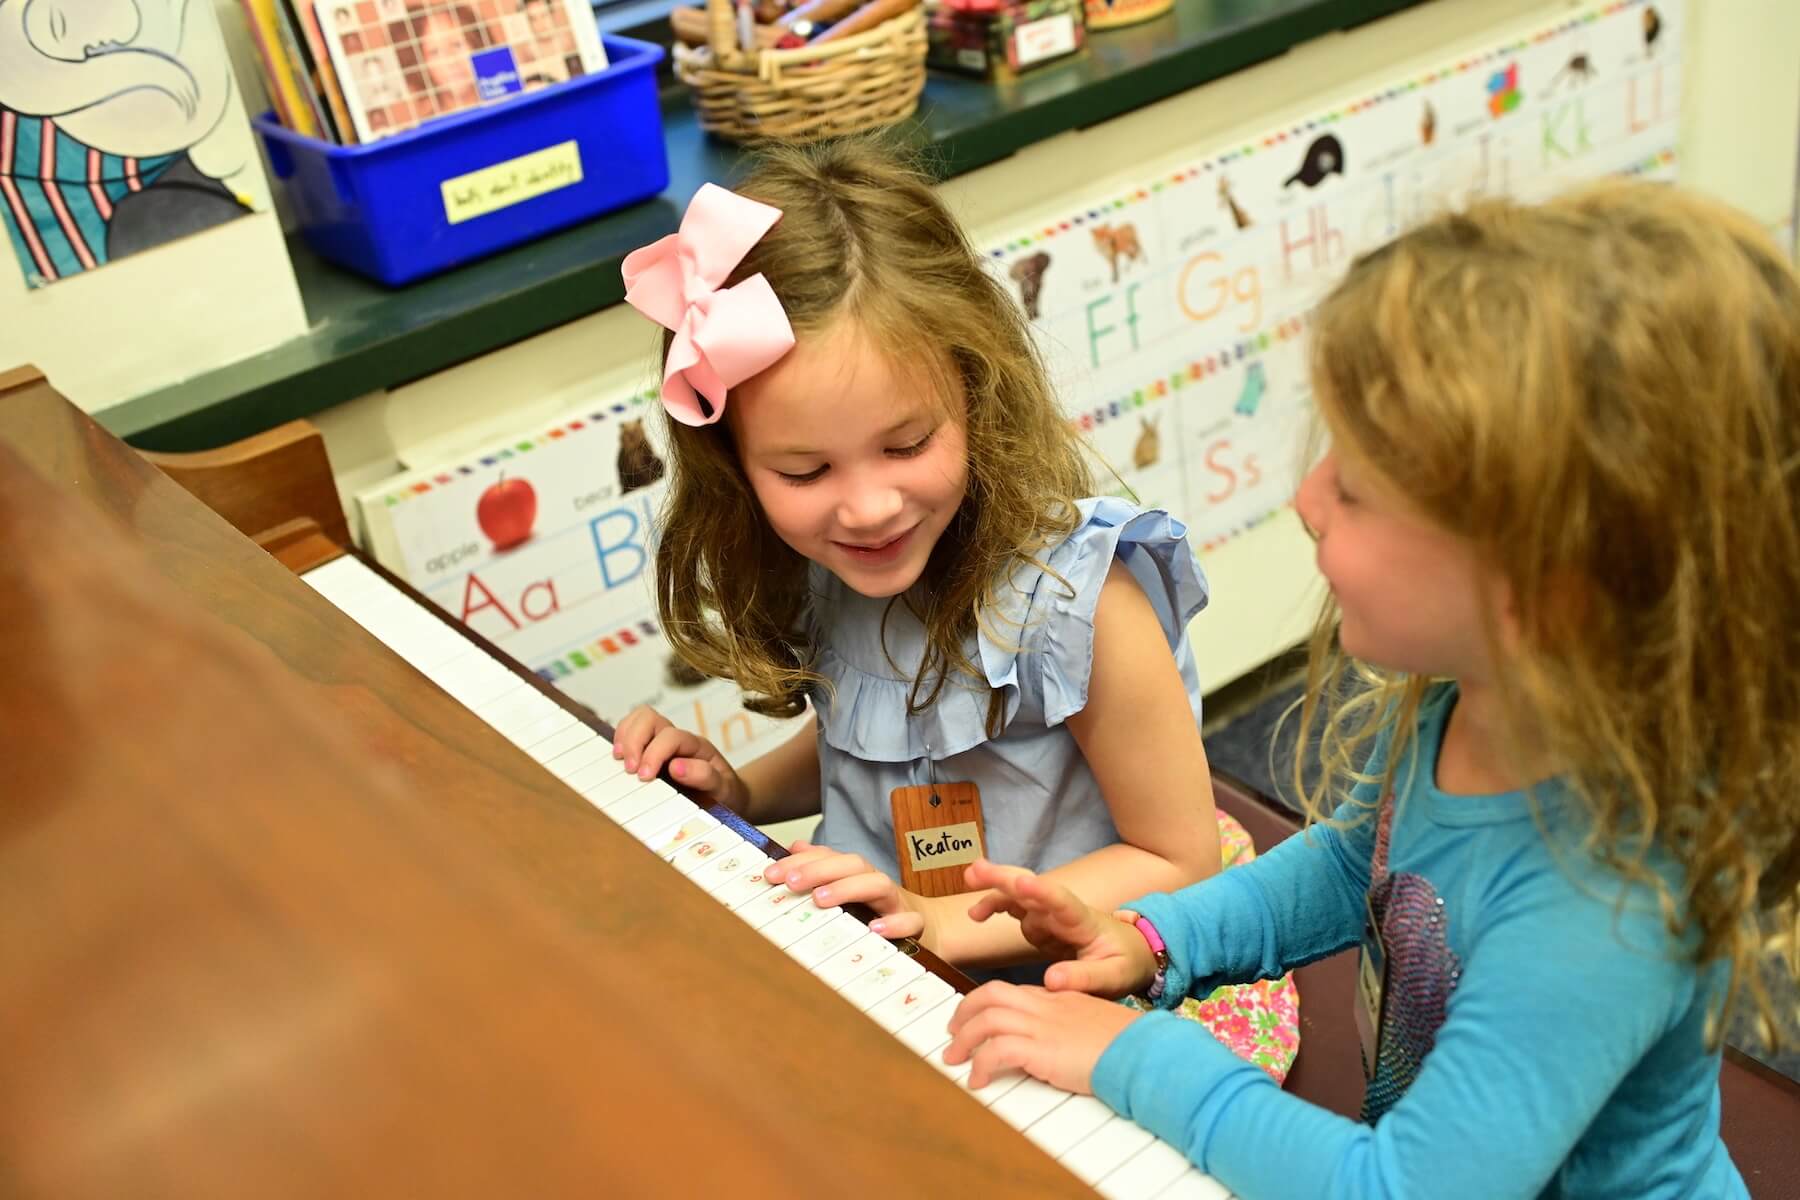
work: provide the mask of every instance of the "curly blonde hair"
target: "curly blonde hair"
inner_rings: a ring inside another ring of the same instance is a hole
[[[1731,964],[1720,1017],[1747,986],[1769,1037],[1776,1017],[1761,977],[1768,914],[1793,953],[1800,865],[1800,279],[1757,225],[1723,205],[1663,185],[1609,181],[1536,206],[1494,200],[1431,221],[1357,261],[1315,316],[1311,364],[1319,413],[1333,440],[1441,528],[1467,541],[1509,587],[1521,636],[1497,660],[1515,744],[1545,748],[1593,819],[1592,850],[1627,877],[1655,888],[1672,933],[1694,932],[1698,960]],[[1421,700],[1432,683],[1347,659],[1334,642],[1335,610],[1328,602],[1314,637],[1300,723],[1303,741],[1318,736],[1324,777],[1310,789],[1295,775],[1312,817],[1322,817],[1383,732],[1394,740],[1381,788],[1390,788]],[[1678,897],[1644,863],[1654,840],[1685,868]],[[1498,652],[1499,632],[1490,612],[1486,638]]]
[[[965,646],[1013,568],[1067,537],[1077,523],[1074,503],[1093,489],[1082,447],[1059,409],[1020,308],[987,270],[926,176],[881,141],[853,140],[764,151],[735,191],[782,210],[783,216],[736,268],[727,284],[761,273],[778,296],[799,340],[849,318],[894,362],[922,372],[940,400],[962,394],[969,482],[959,510],[931,553],[922,584],[897,599],[913,609],[926,630],[926,650],[909,697],[909,712],[928,707],[953,678],[986,687]],[[670,452],[670,484],[656,556],[657,601],[665,632],[677,653],[697,670],[738,683],[751,710],[784,717],[800,714],[809,689],[822,683],[806,631],[807,563],[772,531],[740,463],[726,421],[695,428],[665,418]],[[991,695],[988,727],[996,733],[1001,711]]]

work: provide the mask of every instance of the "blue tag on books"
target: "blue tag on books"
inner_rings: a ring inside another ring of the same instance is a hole
[[[523,90],[523,84],[517,69],[512,49],[506,45],[473,54],[470,60],[475,75],[478,92],[483,102],[489,102]]]

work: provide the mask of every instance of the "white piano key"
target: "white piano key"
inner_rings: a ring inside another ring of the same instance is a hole
[[[1231,1193],[1218,1181],[1190,1166],[1189,1170],[1163,1191],[1156,1193],[1156,1200],[1231,1200]]]
[[[565,782],[570,776],[592,764],[601,760],[612,761],[612,746],[604,739],[596,735],[589,740],[581,742],[544,762],[545,768]]]
[[[1091,1095],[1074,1096],[1025,1130],[1026,1135],[1054,1157],[1066,1152],[1113,1117],[1112,1110]]]
[[[690,841],[719,827],[720,823],[716,818],[703,811],[696,811],[694,815],[673,828],[662,832],[658,837],[648,842],[649,847],[660,857],[667,859],[684,847]]]
[[[346,555],[303,573],[301,578],[323,596],[342,608],[346,607],[339,599],[352,604],[359,595],[375,590],[395,592],[391,585],[354,556]]]
[[[716,858],[743,843],[742,837],[727,827],[721,826],[719,830],[681,847],[669,860],[673,866],[683,874],[691,877],[705,868]]]
[[[851,943],[859,939],[867,932],[862,923],[841,911],[824,925],[815,929],[787,948],[788,953],[805,968],[812,970]]]
[[[1060,1106],[1074,1098],[1070,1093],[1035,1078],[1029,1078],[1010,1091],[992,1105],[993,1111],[1017,1129],[1024,1130],[1049,1115]]]
[[[530,722],[504,734],[513,744],[529,753],[532,747],[545,742],[556,735],[573,728],[581,728],[580,722],[574,716],[551,702],[548,711],[543,712]]]
[[[528,755],[542,765],[568,752],[593,742],[606,746],[606,741],[585,725],[575,722],[535,743],[524,747]]]
[[[435,683],[465,707],[473,709],[522,684],[511,670],[484,655],[479,655],[472,659],[459,659],[453,670],[447,670],[432,679]]]
[[[840,990],[840,994],[861,1011],[867,1011],[914,981],[924,974],[924,969],[913,959],[904,955],[897,955],[877,965],[862,975],[854,978]]]
[[[1015,1069],[1009,1069],[997,1075],[980,1089],[969,1089],[969,1078],[966,1073],[959,1081],[969,1094],[983,1104],[991,1107],[1000,1099],[1016,1088],[1022,1085],[1030,1078],[1022,1072]]]
[[[944,1062],[943,1053],[950,1043],[947,1036],[943,1042],[925,1054],[925,1060],[941,1073],[967,1090],[967,1080],[972,1070],[972,1061],[965,1061],[953,1066]]]
[[[920,1055],[926,1055],[948,1043],[948,1023],[963,998],[952,989],[949,995],[941,999],[923,1015],[899,1029],[897,1036],[901,1042]]]
[[[714,897],[727,908],[734,910],[781,886],[768,881],[763,875],[761,867],[748,867],[713,893]]]
[[[740,844],[722,853],[690,876],[709,894],[715,893],[742,873],[764,866],[769,860],[768,856],[746,844]]]
[[[613,784],[616,790],[607,796],[614,797],[649,782],[625,771],[619,762],[607,754],[594,759],[577,770],[570,771],[563,779],[569,787],[591,797],[598,807],[606,808],[606,798],[594,794],[602,785]]]
[[[622,792],[615,790],[610,792],[611,798],[602,803],[596,801],[596,796],[614,787],[612,783],[603,784],[600,789],[582,794],[615,821],[623,825],[645,815],[670,798],[683,798],[666,784],[655,780],[639,783],[633,779],[636,786]]]
[[[475,710],[474,714],[510,741],[515,739],[516,735],[547,717],[567,716],[559,706],[528,683],[521,681],[519,688]]]
[[[899,1036],[916,1023],[923,1022],[937,1006],[947,998],[960,999],[950,985],[936,975],[924,974],[868,1010],[869,1016],[884,1029]],[[943,1036],[942,1024],[934,1031],[927,1021],[921,1028],[923,1037],[939,1039]],[[949,1013],[955,1011],[953,1005],[942,1019],[947,1024]],[[915,1047],[915,1052],[923,1053],[923,1049]]]
[[[760,929],[786,914],[792,907],[814,904],[809,893],[797,893],[783,885],[775,887],[770,891],[732,910],[755,929]]]
[[[1096,1189],[1108,1200],[1138,1200],[1156,1195],[1190,1170],[1191,1165],[1182,1153],[1166,1142],[1153,1141],[1099,1181]]]
[[[1061,1160],[1068,1169],[1084,1182],[1093,1185],[1151,1142],[1153,1138],[1149,1132],[1122,1117],[1115,1116],[1062,1156]]]
[[[863,935],[813,968],[813,973],[835,991],[857,976],[884,959],[897,953],[891,943],[878,935],[868,932],[865,927]]]
[[[822,908],[810,901],[804,904],[789,906],[785,914],[758,930],[780,948],[785,950],[829,922],[842,911],[840,907],[830,906]]]
[[[671,793],[648,811],[626,822],[624,826],[626,832],[648,846],[666,832],[678,827],[689,818],[698,814],[699,810],[695,804],[686,797],[670,789]]]

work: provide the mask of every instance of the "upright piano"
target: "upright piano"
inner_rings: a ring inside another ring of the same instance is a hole
[[[0,1023],[0,1179],[9,1194],[66,1196],[939,1194],[1030,1197],[1226,1195],[1172,1150],[1093,1101],[1018,1078],[973,1096],[935,1052],[964,979],[926,954],[876,938],[852,915],[784,901],[754,870],[775,848],[723,811],[706,812],[669,786],[623,776],[595,720],[352,551],[318,437],[279,430],[252,446],[153,467],[25,370],[0,375]],[[258,486],[225,467],[248,455],[266,472]]]

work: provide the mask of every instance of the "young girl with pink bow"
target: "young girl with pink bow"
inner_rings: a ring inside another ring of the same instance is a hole
[[[796,738],[736,772],[714,745],[641,707],[618,724],[614,753],[643,779],[661,772],[760,824],[823,812],[817,835],[764,873],[825,905],[857,900],[876,909],[880,934],[917,938],[953,963],[989,969],[1038,958],[1015,922],[970,920],[974,894],[928,896],[902,887],[891,794],[906,788],[974,784],[987,857],[1027,866],[1091,895],[1116,899],[1191,882],[1220,869],[1220,835],[1199,728],[1200,691],[1185,628],[1206,601],[1206,582],[1178,520],[1096,495],[1085,452],[1056,403],[1020,309],[982,263],[928,182],[864,142],[769,154],[735,193],[709,185],[694,198],[679,232],[626,258],[627,301],[666,328],[663,402],[669,416],[671,480],[655,563],[662,629],[687,663],[741,685],[754,711],[814,718]]]

